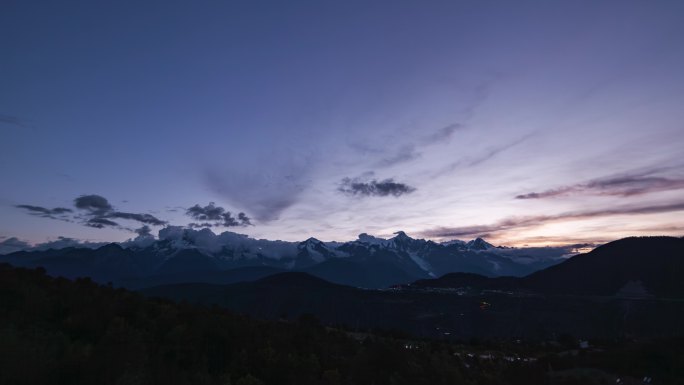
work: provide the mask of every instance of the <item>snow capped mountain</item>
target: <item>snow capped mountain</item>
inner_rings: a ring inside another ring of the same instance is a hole
[[[117,281],[135,278],[173,274],[178,275],[203,272],[217,272],[246,267],[261,267],[281,270],[306,271],[333,282],[366,287],[381,287],[423,278],[438,277],[451,272],[466,272],[492,276],[509,275],[522,276],[560,261],[557,256],[563,254],[548,248],[547,258],[542,258],[538,249],[529,255],[523,249],[497,248],[480,238],[467,242],[456,240],[442,243],[412,238],[402,231],[396,232],[393,238],[385,239],[361,233],[357,240],[349,242],[323,242],[313,237],[301,242],[275,241],[251,238],[245,235],[229,232],[216,234],[208,229],[197,230],[170,226],[159,231],[158,239],[147,237],[118,244],[110,244],[97,248],[73,248],[57,250],[16,252],[0,258],[0,260],[23,266],[42,266],[66,276],[95,275],[98,279]]]
[[[494,246],[493,245],[488,243],[481,238],[480,239],[479,237],[474,240],[472,240],[466,243],[466,247],[471,250],[486,250],[494,248]]]

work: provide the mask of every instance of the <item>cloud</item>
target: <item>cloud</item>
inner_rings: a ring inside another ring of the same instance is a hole
[[[26,210],[32,215],[40,216],[42,217],[63,220],[68,220],[64,215],[73,212],[73,210],[66,208],[59,207],[51,209],[39,206],[31,205],[15,205],[15,207]]]
[[[28,128],[29,126],[28,124],[21,119],[17,117],[13,116],[0,114],[0,124],[1,124],[11,125],[23,128]]]
[[[373,180],[366,182],[361,181],[358,179],[344,178],[341,182],[340,186],[337,190],[347,195],[356,196],[379,196],[381,197],[390,196],[398,197],[405,194],[409,194],[415,191],[415,188],[403,183],[399,183],[390,178],[381,181]]]
[[[216,206],[214,202],[210,202],[209,204],[203,207],[198,204],[196,204],[186,210],[186,215],[197,221],[205,221],[202,223],[192,223],[188,225],[191,227],[199,228],[202,227],[232,227],[252,225],[250,218],[245,213],[241,212],[237,214],[237,218],[233,216],[233,214],[222,207]]]
[[[536,132],[532,132],[513,141],[489,148],[475,156],[463,158],[448,165],[436,175],[440,175],[451,172],[459,168],[477,166],[494,158],[500,154],[528,140],[536,134]]]
[[[410,144],[401,147],[397,149],[395,153],[391,155],[380,160],[376,165],[379,167],[387,167],[403,163],[409,162],[418,158],[421,156],[421,153],[417,152],[414,145]]]
[[[577,220],[620,215],[633,215],[662,213],[680,211],[684,210],[684,202],[649,206],[626,206],[610,209],[605,209],[569,212],[552,215],[545,215],[514,217],[505,218],[493,224],[456,227],[441,227],[425,231],[421,234],[426,237],[443,238],[476,237],[485,234],[491,235],[497,233],[523,228],[536,227],[548,223],[569,220]]]
[[[188,244],[190,244],[204,250],[215,252],[225,248],[229,249],[241,254],[257,253],[268,258],[278,259],[292,257],[298,253],[297,242],[275,241],[251,238],[246,235],[227,231],[217,234],[206,228],[200,230],[196,230],[178,226],[167,226],[159,230],[158,239]]]
[[[11,237],[0,242],[0,254],[7,254],[29,248],[31,245],[24,241],[22,241],[15,237]]]
[[[152,225],[159,226],[167,224],[167,222],[159,219],[154,216],[150,214],[140,213],[134,213],[120,212],[114,211],[106,214],[104,217],[107,218],[114,218],[131,220],[143,223]]]
[[[133,213],[116,211],[105,197],[94,195],[83,195],[75,199],[74,204],[76,208],[87,212],[88,219],[85,224],[91,227],[102,228],[107,226],[118,227],[119,224],[109,219],[121,219],[130,220],[146,224],[158,226],[167,224],[167,222],[159,219],[150,214],[142,213]]]
[[[375,163],[375,167],[390,167],[399,164],[410,162],[419,158],[423,155],[419,150],[420,147],[425,147],[443,143],[451,138],[455,132],[463,129],[466,127],[459,123],[453,123],[437,130],[430,135],[415,139],[411,143],[400,145],[394,148],[386,149],[387,146],[380,147],[368,145],[367,143],[361,143],[349,144],[353,149],[365,155],[370,154],[380,154],[384,155],[380,160]]]
[[[134,230],[135,233],[139,235],[137,236],[145,237],[152,236],[151,233],[151,229],[149,226],[145,225],[143,225],[143,226],[139,228]]]
[[[448,140],[452,137],[455,132],[465,129],[465,125],[458,123],[453,123],[437,130],[432,134],[423,138],[421,142],[425,145],[436,144],[441,143]]]
[[[309,170],[311,166],[292,161],[282,160],[280,165],[272,164],[268,166],[271,170],[256,173],[245,170],[236,170],[222,171],[214,169],[206,170],[206,180],[209,187],[233,205],[247,211],[259,221],[266,222],[277,220],[284,211],[298,202],[301,194],[307,188],[311,181],[308,177]]]
[[[525,194],[517,195],[515,199],[539,199],[578,194],[590,194],[625,197],[630,196],[641,195],[655,192],[675,190],[684,188],[684,179],[652,176],[655,171],[648,171],[643,173],[639,173],[625,174],[593,180],[585,183],[561,187],[540,192],[533,192]]]
[[[238,214],[238,219],[239,221],[248,225],[252,225],[250,218],[245,214],[241,212],[239,213]]]
[[[202,223],[194,223],[194,222],[188,224],[188,227],[193,228],[207,228],[214,227],[214,225],[215,224],[206,222]]]
[[[78,222],[86,226],[96,228],[114,227],[125,230],[134,231],[120,225],[113,219],[121,219],[135,221],[143,224],[160,226],[168,223],[150,214],[142,213],[133,213],[118,211],[111,205],[107,199],[99,195],[92,195],[82,195],[74,199],[74,207],[80,210],[81,213],[75,215],[72,209],[59,207],[51,209],[40,206],[23,204],[14,206],[25,210],[32,215],[71,222]]]
[[[97,218],[92,218],[87,220],[84,224],[89,227],[98,228],[100,229],[108,226],[115,227],[119,227],[118,223],[112,221],[105,218],[99,217],[95,217]]]
[[[76,208],[89,211],[94,214],[102,214],[112,210],[113,208],[106,198],[98,195],[83,195],[73,200]]]

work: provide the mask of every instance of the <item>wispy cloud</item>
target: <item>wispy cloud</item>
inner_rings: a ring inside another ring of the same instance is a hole
[[[537,132],[532,132],[512,141],[488,148],[475,156],[464,157],[456,161],[449,164],[436,174],[440,175],[455,171],[460,168],[468,168],[477,166],[490,160],[502,153],[521,144],[534,136]]]
[[[390,196],[398,197],[402,195],[409,194],[415,191],[415,188],[403,183],[396,182],[391,178],[380,181],[374,180],[366,181],[362,181],[358,179],[344,178],[341,182],[338,191],[351,196],[364,196],[368,197],[373,196],[377,196],[381,197]]]
[[[280,159],[273,158],[263,165],[263,171],[259,172],[236,168],[225,169],[211,168],[207,169],[205,174],[208,187],[232,205],[250,213],[257,221],[266,222],[277,220],[283,212],[298,202],[302,193],[311,185],[310,173],[315,161],[308,158],[300,159],[284,156]],[[258,160],[263,163],[268,161]]]
[[[0,114],[0,124],[8,125],[12,125],[18,127],[24,128],[28,128],[29,126],[30,125],[23,120],[15,116],[6,115]]]
[[[454,123],[443,127],[437,130],[431,134],[420,139],[421,143],[425,145],[429,145],[443,143],[447,141],[457,132],[465,129],[467,127],[460,123]]]
[[[589,194],[615,196],[631,196],[647,194],[654,192],[675,190],[684,188],[684,179],[678,178],[671,178],[659,176],[651,176],[656,171],[649,171],[640,173],[624,174],[602,178],[583,183],[551,189],[540,192],[533,192],[519,195],[514,198],[519,199],[539,199],[578,194]]]
[[[111,227],[117,227],[120,225],[119,224],[108,219],[100,217],[94,217],[96,218],[91,218],[85,221],[84,224],[89,227],[97,228],[102,229],[100,228]]]
[[[420,157],[421,153],[417,151],[415,145],[409,144],[411,145],[406,145],[399,148],[394,152],[385,157],[375,164],[376,167],[388,167],[412,161]]]
[[[646,206],[626,206],[608,209],[569,212],[552,215],[543,215],[512,217],[506,218],[492,224],[456,227],[440,227],[425,231],[421,233],[423,236],[437,238],[448,238],[471,237],[486,235],[492,235],[507,231],[540,226],[547,223],[558,222],[569,220],[577,220],[620,215],[634,215],[663,213],[680,211],[684,210],[684,202],[678,202],[669,204]]]
[[[441,127],[428,135],[422,136],[410,133],[406,134],[407,138],[397,141],[395,137],[393,144],[384,142],[379,145],[375,145],[364,142],[358,142],[350,143],[349,146],[356,152],[364,156],[378,156],[380,159],[371,165],[377,168],[384,168],[406,163],[419,159],[423,154],[423,148],[446,143],[458,132],[467,128],[463,123],[454,123]]]
[[[27,210],[30,214],[46,217],[52,217],[61,215],[73,212],[73,210],[66,208],[59,207],[51,209],[39,206],[29,205],[16,205],[15,207]]]

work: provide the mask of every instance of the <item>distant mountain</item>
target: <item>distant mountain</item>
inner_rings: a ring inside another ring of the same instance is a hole
[[[220,279],[228,277],[217,273],[238,269],[231,279],[242,276],[241,269],[248,267],[270,268],[274,271],[303,271],[335,283],[368,288],[381,288],[425,278],[436,277],[452,272],[465,272],[491,276],[522,276],[561,261],[568,250],[556,248],[530,249],[497,248],[480,238],[467,242],[456,240],[443,243],[411,238],[405,232],[397,232],[393,238],[384,239],[362,234],[354,241],[342,243],[321,241],[313,238],[300,242],[273,241],[250,238],[244,235],[228,232],[217,235],[207,229],[197,230],[169,227],[159,231],[159,239],[147,238],[140,242],[131,241],[118,244],[110,244],[95,248],[74,248],[22,251],[0,256],[0,262],[7,262],[17,266],[33,267],[42,266],[51,274],[73,278],[86,275],[100,282],[111,282],[133,288],[142,287],[147,283],[154,284],[186,282],[229,283]],[[246,280],[256,277],[246,274]]]
[[[287,272],[269,276],[259,280],[225,285],[214,285],[199,283],[158,286],[141,290],[144,295],[207,305],[216,305],[238,312],[265,319],[296,319],[305,314],[313,314],[327,325],[345,325],[350,328],[360,330],[376,329],[397,330],[438,339],[499,338],[549,339],[565,333],[585,338],[664,337],[681,335],[681,320],[684,313],[684,302],[680,300],[605,298],[586,296],[529,295],[492,290],[475,290],[464,292],[457,290],[367,290],[334,284],[308,274],[299,272]],[[482,281],[520,279],[511,277],[489,278],[471,274],[460,274],[461,282],[479,286]]]
[[[644,297],[665,297],[684,298],[684,238],[668,237],[631,237],[608,243],[588,253],[577,255],[561,263],[536,272],[522,278],[510,277],[490,278],[479,275],[456,273],[447,274],[437,279],[418,280],[409,286],[416,288],[447,288],[474,287],[482,289],[523,290],[546,294],[561,294],[611,296],[616,295]]]

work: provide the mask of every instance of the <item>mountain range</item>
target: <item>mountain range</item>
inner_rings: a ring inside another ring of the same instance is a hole
[[[681,335],[684,316],[684,262],[684,238],[664,237],[624,238],[608,243],[588,253],[574,256],[558,264],[522,277],[488,277],[471,273],[449,273],[437,279],[425,279],[384,290],[365,290],[331,283],[303,272],[282,272],[251,281],[222,285],[202,283],[190,283],[158,286],[141,290],[145,295],[225,307],[261,318],[275,319],[313,313],[327,324],[342,324],[355,329],[371,329],[398,330],[432,338],[464,339],[473,337],[542,339],[565,334],[587,338],[662,337]]]
[[[684,238],[650,237],[626,238],[605,244],[588,253],[562,258],[544,258],[534,250],[495,247],[483,241],[437,243],[411,238],[401,232],[391,239],[380,239],[363,234],[355,241],[344,243],[325,243],[312,238],[298,243],[257,240],[231,233],[216,235],[191,230],[181,232],[179,237],[162,236],[145,244],[110,244],[95,248],[66,248],[57,250],[21,251],[0,257],[0,261],[20,266],[42,266],[50,274],[68,277],[89,276],[95,280],[138,290],[145,295],[219,306],[261,318],[275,319],[314,314],[327,324],[342,324],[354,329],[373,329],[398,330],[435,338],[503,337],[547,338],[564,333],[585,337],[620,338],[627,336],[665,337],[680,334],[684,315]],[[520,272],[534,270],[523,276],[499,275],[495,272]],[[541,269],[532,269],[545,261],[561,261]]]
[[[106,244],[95,248],[79,246],[44,250],[24,250],[0,256],[1,261],[24,267],[44,267],[49,274],[73,278],[86,275],[97,281],[133,288],[185,282],[200,282],[221,284],[258,279],[274,273],[292,271],[305,272],[334,283],[367,288],[383,288],[392,285],[412,282],[419,279],[435,278],[453,272],[468,272],[490,277],[503,276],[523,276],[563,261],[570,251],[565,248],[516,248],[496,247],[479,238],[468,242],[456,240],[442,243],[412,238],[400,231],[389,239],[377,238],[364,233],[352,242],[325,242],[312,238],[299,242],[273,241],[253,238],[230,232],[215,234],[208,229],[196,230],[169,226],[161,230],[158,239],[144,236],[128,242]]]

